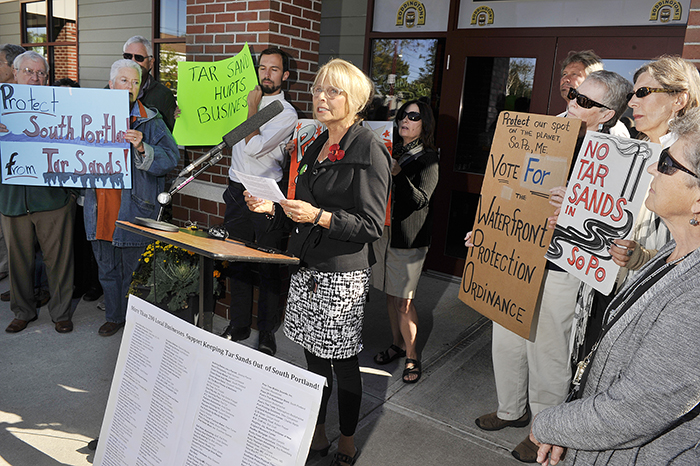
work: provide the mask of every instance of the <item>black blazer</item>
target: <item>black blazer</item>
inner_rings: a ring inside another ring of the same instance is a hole
[[[394,185],[393,206],[391,227],[392,231],[391,242],[391,248],[406,249],[431,246],[432,217],[431,200],[438,183],[439,173],[439,159],[437,153],[432,150],[426,150],[422,155],[405,165],[399,173],[393,177]]]
[[[340,148],[345,151],[344,157],[334,162],[327,159],[319,164],[316,160],[328,137],[328,131],[321,134],[307,150],[299,165],[296,187],[296,197],[333,214],[329,230],[307,223],[296,224],[285,217],[281,207],[277,206],[274,218],[275,227],[280,227],[282,222],[291,232],[288,251],[301,259],[301,265],[315,270],[345,272],[359,270],[369,267],[376,261],[370,244],[382,235],[391,183],[390,156],[386,148],[372,132],[357,123],[350,127],[340,142]]]

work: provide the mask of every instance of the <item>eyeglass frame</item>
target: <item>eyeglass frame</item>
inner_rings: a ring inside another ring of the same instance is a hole
[[[316,97],[320,96],[321,92],[325,93],[326,97],[330,100],[333,100],[341,95],[345,90],[341,89],[334,86],[328,86],[327,88],[323,88],[317,85],[318,86],[313,86],[311,90],[312,96]],[[333,95],[329,94],[329,88],[333,94],[333,91],[337,91],[337,94]]]
[[[126,59],[130,60],[134,59],[137,63],[142,63],[147,59],[154,57],[151,55],[144,56],[139,54],[134,54],[126,52],[123,53],[123,58]]]
[[[626,97],[628,102],[630,101],[632,97],[636,96],[638,98],[643,98],[653,93],[674,93],[681,92],[675,90],[664,88],[653,88],[646,86],[644,86],[639,88],[635,91],[628,93]],[[643,90],[644,95],[638,95],[638,93]]]
[[[404,111],[402,115],[397,115],[398,121],[402,121],[404,118],[408,117],[409,120],[414,122],[421,121],[422,119],[422,115],[418,112],[406,112]],[[417,114],[417,119],[416,117]]]
[[[657,171],[662,174],[666,175],[671,176],[680,170],[696,178],[700,179],[700,176],[696,174],[689,169],[684,166],[679,162],[671,156],[669,148],[664,148],[661,153],[657,165]],[[671,163],[666,162],[670,159]]]
[[[612,110],[611,108],[588,97],[580,93],[574,88],[572,86],[567,94],[567,98],[570,100],[576,100],[577,105],[581,107],[586,109],[590,109],[594,107],[603,108],[610,110]],[[585,103],[579,102],[579,97],[582,98]]]
[[[21,71],[27,76],[31,75],[35,76],[39,79],[43,79],[47,77],[48,75],[49,74],[43,71],[36,71],[26,67],[17,71]]]

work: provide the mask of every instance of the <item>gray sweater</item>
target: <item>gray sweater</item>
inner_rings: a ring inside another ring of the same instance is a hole
[[[532,431],[537,441],[568,447],[569,451],[563,465],[700,465],[700,418],[698,405],[700,401],[700,248],[680,262],[636,301],[602,339],[581,399],[544,410],[534,419]],[[675,246],[672,240],[637,275],[644,276],[647,268],[667,257]]]

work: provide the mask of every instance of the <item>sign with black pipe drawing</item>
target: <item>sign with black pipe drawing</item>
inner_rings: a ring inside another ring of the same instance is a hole
[[[609,294],[613,287],[619,267],[613,261],[609,249],[615,239],[630,239],[637,216],[645,200],[651,177],[646,168],[658,160],[662,148],[658,144],[592,132],[588,132],[580,149],[567,189],[566,195],[550,245],[545,257],[549,260],[604,294]]]

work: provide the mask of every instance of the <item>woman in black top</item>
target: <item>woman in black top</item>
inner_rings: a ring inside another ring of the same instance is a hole
[[[391,226],[385,227],[383,237],[373,244],[378,261],[373,268],[372,282],[374,286],[387,294],[387,307],[393,340],[389,348],[377,354],[374,359],[377,364],[386,364],[402,356],[406,356],[403,378],[404,383],[415,383],[421,378],[421,367],[416,348],[416,342],[418,319],[413,300],[422,268],[431,240],[432,214],[430,206],[432,196],[438,183],[439,171],[439,159],[433,143],[433,136],[435,124],[431,108],[425,102],[414,100],[404,104],[397,113],[395,122],[401,139],[395,151],[392,162],[393,188]]]
[[[362,386],[357,355],[363,346],[361,338],[364,307],[368,291],[371,266],[374,262],[371,243],[381,236],[390,184],[390,157],[384,145],[367,129],[360,126],[358,113],[365,107],[373,91],[372,82],[355,66],[343,60],[333,59],[319,70],[312,89],[315,118],[328,127],[306,151],[299,165],[295,200],[284,200],[278,205],[246,194],[249,209],[272,216],[272,228],[291,228],[289,252],[300,258],[300,268],[291,276],[285,321],[285,335],[304,348],[309,370],[326,377],[328,385],[324,390],[320,412],[311,446],[311,453],[326,456],[330,444],[325,431],[326,410],[332,387],[334,370],[338,381],[338,398],[341,434],[336,455],[331,465],[353,465],[359,455],[353,437],[359,416]]]

